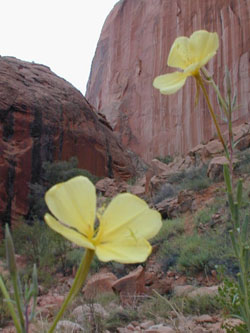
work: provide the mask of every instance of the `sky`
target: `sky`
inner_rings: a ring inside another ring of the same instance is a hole
[[[104,21],[118,0],[0,0],[0,56],[13,56],[20,59],[45,65],[49,67],[52,71],[72,84],[84,94],[91,67],[91,64]]]

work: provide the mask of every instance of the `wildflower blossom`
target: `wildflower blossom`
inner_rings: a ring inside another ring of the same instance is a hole
[[[162,225],[160,214],[154,210],[150,209],[145,201],[131,194],[127,193],[117,195],[111,202],[103,213],[99,214],[96,211],[96,193],[94,185],[84,176],[79,176],[54,186],[45,194],[45,200],[51,212],[54,216],[48,213],[45,216],[46,223],[54,230],[59,233],[72,242],[78,245],[95,251],[98,258],[102,261],[106,262],[112,260],[124,263],[133,263],[145,261],[151,252],[151,246],[148,240],[157,234]],[[99,225],[95,228],[96,221]]]
[[[154,87],[160,90],[161,94],[173,94],[184,86],[186,79],[190,76],[196,77],[199,73],[200,68],[206,64],[216,53],[219,46],[219,41],[217,33],[211,33],[204,30],[200,30],[193,33],[190,38],[184,37],[178,37],[174,42],[171,48],[167,62],[168,66],[181,69],[184,71],[178,71],[156,77],[153,83]]]

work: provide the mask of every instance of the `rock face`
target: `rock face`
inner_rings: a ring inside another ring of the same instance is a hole
[[[123,143],[148,161],[157,156],[164,156],[176,153],[184,153],[203,141],[206,142],[214,136],[215,132],[203,95],[195,108],[195,95],[196,89],[194,80],[190,77],[182,90],[171,96],[160,95],[159,91],[151,87],[154,77],[174,70],[166,66],[168,55],[172,44],[177,36],[190,36],[193,31],[203,29],[217,32],[220,40],[220,47],[217,54],[208,64],[209,71],[214,74],[214,78],[222,90],[225,65],[232,71],[232,85],[236,86],[239,108],[234,112],[233,117],[234,124],[239,124],[250,119],[249,57],[250,5],[248,1],[220,0],[201,1],[197,0],[135,0],[121,0],[116,5],[106,20],[98,44],[92,66],[86,97],[95,108],[105,114],[115,131],[120,135]],[[215,95],[211,88],[209,93],[218,115],[221,118]]]
[[[0,57],[0,225],[13,221],[20,215],[26,215],[28,207],[28,195],[29,189],[28,184],[38,182],[41,176],[42,161],[66,160],[73,156],[78,158],[80,168],[86,169],[95,175],[121,178],[125,179],[134,174],[134,170],[130,157],[120,144],[112,130],[105,125],[105,119],[100,119],[91,106],[78,90],[64,80],[58,77],[47,67],[22,61],[9,57]]]

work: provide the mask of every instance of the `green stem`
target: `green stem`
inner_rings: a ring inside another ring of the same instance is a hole
[[[232,122],[232,111],[231,96],[231,92],[228,92],[228,126],[229,134],[228,132],[229,138],[229,147],[230,155],[229,164],[230,172],[231,176],[232,188],[234,188],[233,179],[233,139]]]
[[[204,95],[209,109],[211,115],[217,131],[218,135],[219,138],[222,144],[226,154],[227,159],[229,160],[229,157],[228,150],[222,135],[216,118],[215,113],[212,106],[203,81],[200,75],[201,74],[199,74],[195,76],[195,77],[199,84],[202,89]]]
[[[243,294],[244,302],[244,307],[246,315],[246,318],[244,318],[248,329],[248,332],[250,333],[250,316],[249,299],[250,295],[248,295],[248,287],[247,274],[247,270],[245,266],[243,254],[243,251],[241,242],[239,242],[241,246],[240,252],[240,256],[238,257],[240,269],[240,277],[242,281],[242,285],[244,289],[244,296]]]
[[[15,328],[16,326],[17,333],[21,333],[22,331],[21,327],[18,321],[18,319],[15,312],[14,307],[10,298],[10,296],[1,277],[0,275],[0,288],[2,291],[4,297],[6,301],[11,315],[14,322]]]
[[[222,106],[222,108],[224,112],[227,119],[228,119],[228,115],[227,106],[225,101],[220,92],[218,87],[212,77],[204,67],[203,68],[202,66],[201,71],[205,77],[208,82],[211,83],[217,95]]]
[[[58,313],[51,327],[48,332],[48,333],[52,333],[56,327],[57,324],[66,309],[67,306],[76,294],[78,293],[82,286],[88,274],[89,270],[95,252],[94,250],[86,249],[86,251],[78,270],[74,281],[71,288]]]

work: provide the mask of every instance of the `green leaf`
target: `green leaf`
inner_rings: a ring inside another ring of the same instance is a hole
[[[7,263],[9,271],[12,276],[16,274],[17,273],[17,269],[15,257],[15,253],[13,241],[9,228],[9,227],[6,223],[5,230],[5,237],[6,255]]]
[[[11,315],[15,326],[18,333],[21,333],[21,327],[14,309],[13,302],[10,298],[10,296],[6,288],[2,278],[1,279],[1,275],[0,278],[0,290],[2,291],[4,298],[6,302]]]
[[[230,174],[229,167],[227,164],[224,164],[223,167],[223,172],[226,185],[228,193],[232,193],[232,187]]]
[[[248,230],[248,228],[250,220],[250,216],[248,215],[246,215],[243,222],[242,226],[242,230],[241,234],[242,242],[245,243],[247,238]]]
[[[230,235],[234,250],[234,251],[236,255],[237,258],[239,255],[239,250],[238,245],[235,239],[235,236],[232,229],[231,231],[230,229],[229,234]]]
[[[239,208],[241,207],[242,201],[242,194],[243,188],[242,179],[239,179],[238,183],[237,184],[237,192],[236,199],[238,203]]]

